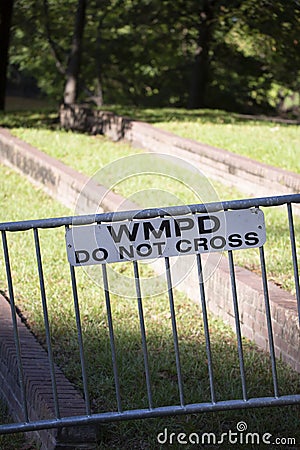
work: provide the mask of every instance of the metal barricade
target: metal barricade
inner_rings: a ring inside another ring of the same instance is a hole
[[[51,345],[51,325],[48,313],[48,301],[45,288],[44,269],[39,236],[41,229],[49,229],[59,227],[65,227],[68,233],[77,227],[95,224],[111,224],[124,221],[139,221],[170,217],[190,217],[195,214],[206,214],[206,219],[212,214],[218,212],[266,208],[283,205],[287,208],[291,250],[299,322],[300,320],[300,295],[295,230],[293,216],[292,204],[300,203],[300,194],[276,197],[258,198],[217,203],[150,209],[146,210],[108,213],[94,215],[5,223],[0,224],[9,297],[20,388],[23,416],[18,422],[0,425],[0,434],[21,431],[28,431],[101,422],[107,422],[203,412],[250,408],[265,406],[291,405],[300,403],[300,393],[286,394],[280,392],[278,384],[267,276],[263,245],[259,246],[261,273],[264,294],[265,316],[267,325],[269,349],[272,370],[273,394],[266,397],[250,397],[247,391],[242,338],[239,311],[239,300],[237,292],[233,253],[234,247],[227,250],[233,302],[235,327],[238,351],[240,379],[242,388],[242,398],[219,400],[215,390],[215,385],[207,307],[205,283],[203,276],[201,251],[194,251],[198,277],[199,306],[202,316],[205,339],[210,397],[210,401],[187,403],[185,398],[180,349],[178,341],[177,322],[174,305],[174,293],[170,263],[172,256],[161,254],[165,267],[165,273],[169,303],[169,316],[172,332],[176,369],[176,381],[178,388],[178,403],[161,406],[155,405],[149,365],[148,342],[143,310],[143,301],[140,283],[138,259],[131,258],[133,266],[144,370],[147,403],[143,408],[123,409],[115,342],[114,319],[111,308],[109,280],[107,272],[107,263],[98,256],[102,271],[102,278],[106,304],[107,324],[109,336],[117,409],[97,413],[91,405],[89,390],[89,382],[86,367],[81,313],[77,285],[76,273],[78,269],[75,264],[70,263],[70,277],[72,288],[82,375],[82,389],[84,394],[85,414],[69,416],[61,414],[59,397],[56,384],[55,362]],[[13,278],[7,235],[11,233],[19,233],[30,230],[33,232],[45,331],[45,345],[47,349],[52,395],[55,413],[53,417],[32,419],[27,403],[28,391],[24,381],[22,351],[17,323],[17,306],[15,300]],[[156,234],[161,235],[165,231],[162,227]]]

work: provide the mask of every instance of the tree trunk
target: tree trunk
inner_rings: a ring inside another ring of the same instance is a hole
[[[9,50],[10,30],[12,17],[13,7],[13,0],[0,1],[0,65],[0,110],[4,112],[5,106],[5,101],[7,78],[7,72],[9,57]]]
[[[97,26],[96,45],[95,64],[97,76],[96,80],[95,93],[95,100],[94,100],[97,106],[101,107],[103,104],[103,93],[101,77],[102,73],[101,52],[101,34],[103,23],[104,18],[105,16],[104,15],[100,21],[99,19],[98,28]]]
[[[64,92],[64,104],[71,104],[75,103],[77,97],[78,81],[79,74],[80,68],[80,63],[82,48],[82,41],[85,22],[86,0],[78,0],[74,31],[71,50],[68,62],[66,73],[66,82]]]
[[[210,1],[208,0],[204,2],[203,9],[200,14],[200,23],[198,33],[198,39],[194,62],[192,70],[191,82],[189,95],[188,108],[200,108],[205,106],[206,92],[207,84],[209,76],[209,51],[212,32],[213,7]]]

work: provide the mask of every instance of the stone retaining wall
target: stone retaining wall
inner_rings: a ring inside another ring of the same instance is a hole
[[[130,118],[118,116],[110,112],[95,110],[79,105],[62,106],[60,110],[60,119],[62,126],[68,129],[85,131],[95,134],[103,134],[114,140],[124,139],[137,146],[152,152],[165,153],[179,157],[193,164],[201,170],[205,176],[219,181],[226,185],[234,186],[247,195],[255,197],[281,195],[300,192],[300,175],[278,168],[273,167],[233,153],[188,139],[180,137],[143,122],[132,120]]]

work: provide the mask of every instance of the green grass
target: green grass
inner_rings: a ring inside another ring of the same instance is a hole
[[[102,136],[89,136],[84,134],[69,132],[62,130],[49,130],[27,129],[13,129],[12,132],[22,139],[30,143],[46,153],[62,161],[66,164],[83,173],[92,176],[101,168],[111,163],[115,160],[132,155],[141,153],[136,149],[132,149],[130,145],[113,143],[109,139]]]
[[[0,450],[23,450],[21,449],[28,450],[34,450],[36,447],[28,442],[26,442],[23,434],[16,433],[11,435],[0,435]],[[10,423],[12,420],[6,407],[2,401],[0,401],[0,424],[6,423]]]
[[[225,187],[219,183],[209,180],[179,166],[172,162],[166,162],[148,155],[149,160],[144,163],[139,160],[136,168],[132,167],[131,156],[138,157],[143,154],[140,150],[123,143],[113,143],[102,136],[92,136],[60,130],[55,120],[55,114],[37,113],[3,115],[2,122],[8,126],[12,126],[12,132],[21,138],[68,165],[89,176],[94,176],[96,180],[105,185],[113,188],[117,192],[144,207],[165,206],[172,204],[187,204],[223,200],[243,198],[244,194],[240,193],[237,189]],[[266,248],[269,275],[278,285],[291,292],[295,292],[292,263],[290,252],[288,226],[285,213],[270,208],[265,210],[268,233]],[[259,271],[260,265],[258,255],[254,253],[236,252],[235,262],[254,271]],[[183,120],[183,112],[179,110],[149,110],[149,116],[158,120],[163,117],[172,123],[175,118],[181,117],[178,123],[190,125]],[[231,115],[212,110],[209,117],[203,112],[203,123],[207,122],[210,127],[217,126],[220,121],[230,120]],[[199,112],[187,111],[187,118],[193,121]],[[239,120],[232,115],[232,121],[236,120],[236,126],[245,126],[245,120]],[[299,235],[300,225],[298,218],[295,218],[296,235]],[[127,176],[130,172],[142,170],[143,175]],[[138,110],[140,114],[147,114],[147,110]],[[261,124],[262,130],[268,125]],[[172,120],[172,113],[177,115]],[[241,142],[246,142],[240,137]],[[163,177],[158,173],[163,172]],[[32,127],[35,120],[36,125]],[[114,185],[116,179],[118,184]],[[287,149],[289,145],[287,140]],[[259,128],[258,124],[254,125]]]
[[[236,423],[243,419],[248,425],[248,431],[263,433],[268,432],[274,436],[295,437],[300,443],[299,422],[299,407],[277,407],[238,412],[208,413],[183,417],[147,420],[105,425],[101,427],[102,442],[98,449],[127,449],[140,448],[149,449],[160,448],[156,440],[156,435],[167,427],[170,432],[215,432],[219,436],[230,429],[235,432]],[[70,379],[81,389],[82,387],[76,329],[68,267],[65,251],[64,230],[59,228],[50,230],[40,230],[40,235],[53,348],[56,360]],[[104,296],[101,287],[93,282],[85,271],[80,268],[76,270],[90,392],[94,411],[112,410],[116,408]],[[111,299],[123,404],[123,408],[137,408],[147,406],[137,306],[135,300],[112,295]],[[155,406],[178,403],[178,394],[168,299],[166,293],[154,298],[144,298],[143,302],[148,344],[151,377]],[[175,292],[175,303],[184,387],[187,402],[209,401],[209,389],[203,325],[199,308],[184,296]],[[17,303],[31,328],[43,344],[45,338],[32,231],[8,233],[13,278]],[[0,196],[0,221],[67,215],[68,210],[47,197],[43,192],[34,188],[25,180],[9,169],[0,166],[0,175],[3,181]],[[242,397],[235,334],[219,320],[209,316],[217,400]],[[269,357],[245,338],[244,344],[246,375],[249,396],[272,395],[271,369]],[[278,371],[281,393],[294,393],[300,391],[300,376],[278,361]],[[132,278],[132,265],[125,263],[115,268],[125,275]],[[0,268],[0,286],[6,286],[3,259]],[[142,266],[144,276],[152,275],[148,268]],[[235,448],[245,448],[236,444]]]
[[[0,197],[1,211],[1,221],[13,221],[31,219],[37,219],[43,217],[49,217],[49,213],[55,216],[59,216],[69,214],[69,210],[56,203],[53,202],[51,198],[39,191],[32,188],[32,185],[25,180],[18,176],[12,171],[0,165],[1,169],[0,171],[2,180]],[[0,450],[27,450],[35,448],[27,442],[22,434],[0,435]],[[22,291],[23,282],[28,286],[26,294],[29,298],[30,275],[25,274],[28,259],[21,265],[21,278],[19,290]],[[7,408],[0,403],[0,423],[8,423],[13,420],[8,416]],[[1,255],[0,269],[1,273],[0,291],[4,291],[6,284],[4,280],[4,263]],[[21,251],[26,252],[26,247],[29,241],[18,239],[18,245]],[[14,268],[17,272],[19,264],[17,264]],[[33,307],[33,305],[29,305],[29,312]],[[27,202],[22,204],[23,201]]]
[[[162,122],[158,124],[159,127],[166,130],[182,136],[239,154],[261,162],[294,172],[300,173],[300,150],[299,146],[300,136],[300,131],[299,126],[286,126],[275,124],[263,124],[259,122],[246,124],[234,123],[225,123],[221,124],[209,123],[202,123],[201,118],[197,120],[186,122]]]
[[[174,133],[180,136],[191,139],[233,152],[253,159],[268,164],[295,172],[300,174],[300,125],[292,125],[259,118],[251,120],[238,114],[215,110],[192,110],[165,108],[159,109],[148,109],[112,107],[112,111],[142,120],[147,121],[160,128]]]
[[[189,110],[172,108],[150,109],[113,106],[104,108],[139,120],[147,121],[158,127],[175,133],[183,137],[189,138],[245,156],[261,162],[292,171],[300,174],[300,149],[299,145],[300,137],[300,129],[298,125],[276,122],[266,119],[255,119],[251,120],[238,114],[217,110]],[[10,127],[15,134],[24,139],[28,138],[33,142],[39,142],[39,137],[33,129],[32,133],[27,129],[32,126],[40,128],[51,125],[55,122],[55,113],[51,116],[44,111],[42,115],[37,112],[10,113],[0,116],[0,124]],[[64,146],[63,137],[60,145]]]

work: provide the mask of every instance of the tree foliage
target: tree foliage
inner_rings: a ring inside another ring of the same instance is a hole
[[[259,111],[282,106],[285,96],[299,91],[300,63],[300,8],[297,0],[181,0],[89,0],[86,5],[85,18],[85,27],[82,39],[82,61],[78,88],[79,100],[91,99],[100,106],[104,99],[105,103],[129,103],[139,105],[160,106],[173,105],[177,106],[233,108],[243,111]],[[79,0],[15,0],[13,28],[10,56],[11,73],[34,76],[41,90],[58,100],[62,100],[69,58],[74,40],[74,22]]]

